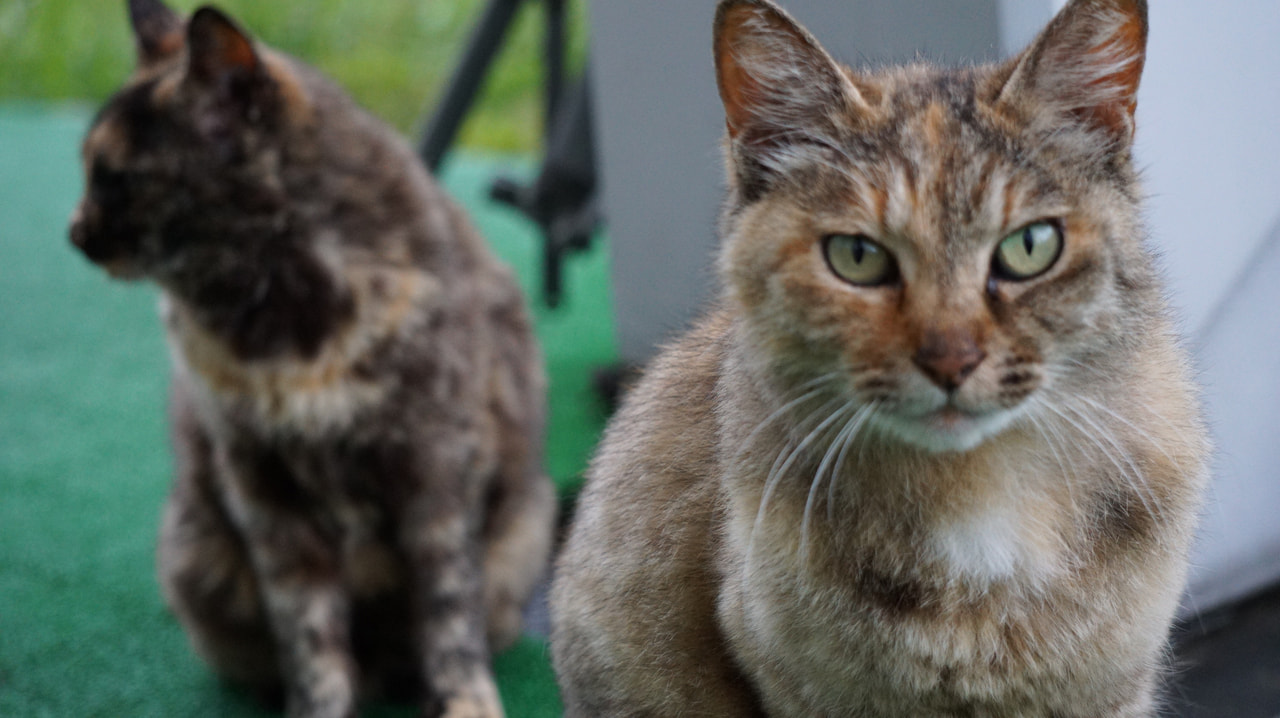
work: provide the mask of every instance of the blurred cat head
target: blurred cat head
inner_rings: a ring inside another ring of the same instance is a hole
[[[81,148],[86,177],[85,193],[73,217],[69,234],[74,245],[93,261],[122,277],[155,276],[187,246],[223,240],[231,229],[226,223],[234,221],[237,228],[269,229],[282,221],[284,202],[278,171],[280,150],[290,131],[305,122],[308,102],[287,61],[259,46],[227,16],[212,7],[200,7],[187,22],[158,0],[131,0],[128,6],[137,44],[138,64],[134,77],[104,105],[93,121]],[[263,233],[236,231],[241,237]]]
[[[869,425],[901,442],[930,451],[960,451],[974,447],[1028,413],[1050,411],[1053,399],[1122,361],[1162,305],[1140,226],[1137,179],[1130,161],[1136,94],[1145,53],[1146,5],[1140,0],[1075,0],[1067,5],[1025,52],[1003,64],[950,71],[919,65],[876,72],[855,72],[835,62],[810,34],[784,12],[766,0],[722,2],[716,17],[715,53],[718,83],[726,111],[729,188],[720,265],[729,302],[740,309],[746,330],[776,371],[796,383],[822,381],[868,412]]]

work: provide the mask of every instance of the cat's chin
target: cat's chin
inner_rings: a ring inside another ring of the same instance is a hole
[[[949,453],[969,451],[1003,431],[1013,420],[1016,412],[1005,410],[983,413],[971,413],[949,406],[945,406],[919,416],[907,416],[891,413],[877,414],[875,424],[891,437],[916,448],[933,453]]]
[[[97,257],[89,255],[89,260],[113,279],[117,280],[132,281],[143,279],[146,275],[139,263],[132,259],[118,256],[106,257]]]
[[[123,260],[118,260],[100,264],[110,277],[113,279],[125,281],[137,281],[145,278],[146,274],[137,264]]]

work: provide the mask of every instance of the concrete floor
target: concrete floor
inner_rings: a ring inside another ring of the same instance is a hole
[[[1214,611],[1180,626],[1175,632],[1175,653],[1178,672],[1173,678],[1170,693],[1171,710],[1165,715],[1183,718],[1280,718],[1280,585],[1265,592],[1235,605]]]

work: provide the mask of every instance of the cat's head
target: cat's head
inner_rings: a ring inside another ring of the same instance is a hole
[[[869,425],[905,443],[932,451],[966,451],[1021,417],[1125,360],[1126,352],[1161,310],[1158,285],[1143,245],[1136,179],[1130,156],[1137,88],[1145,54],[1146,9],[1144,0],[1072,0],[1025,52],[1003,64],[950,71],[919,65],[860,74],[834,62],[809,33],[767,0],[723,0],[717,11],[714,46],[719,89],[727,111],[729,184],[720,265],[730,303],[739,309],[752,342],[796,385],[822,377],[867,410]]]
[[[284,202],[278,174],[279,150],[283,137],[305,120],[307,100],[285,59],[259,46],[227,16],[209,6],[198,9],[188,22],[158,0],[130,0],[129,9],[138,49],[138,68],[133,78],[105,104],[92,123],[81,148],[86,178],[85,193],[71,221],[70,239],[88,258],[121,277],[153,276],[180,257],[182,250],[194,244],[219,241],[238,229],[229,224],[269,225],[279,221]]]

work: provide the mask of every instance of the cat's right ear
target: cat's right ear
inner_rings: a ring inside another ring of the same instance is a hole
[[[848,75],[804,28],[777,6],[766,0],[722,0],[717,9],[714,28],[714,49],[717,83],[726,113],[727,129],[741,190],[748,191],[752,184],[767,180],[769,174],[784,171],[798,148],[836,145],[840,119],[867,107]]]
[[[130,20],[135,36],[140,66],[144,68],[178,54],[184,46],[184,28],[182,18],[160,0],[129,0],[128,7]]]

